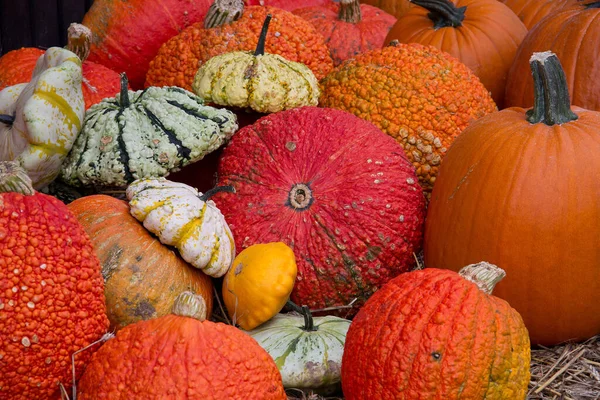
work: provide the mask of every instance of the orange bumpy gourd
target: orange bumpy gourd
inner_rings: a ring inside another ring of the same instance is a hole
[[[267,14],[271,14],[272,18],[266,41],[265,53],[278,54],[291,61],[301,62],[309,67],[319,80],[333,69],[333,62],[324,39],[309,22],[287,11],[272,7],[250,6],[243,9],[243,13],[240,18],[233,22],[218,26],[210,21],[220,20],[218,13],[209,14],[207,24],[215,27],[204,29],[205,23],[196,23],[169,40],[160,49],[157,55],[152,61],[146,77],[146,86],[178,86],[192,91],[192,83],[199,66],[214,56],[234,51],[255,51],[261,29]]]
[[[488,92],[475,75],[466,66],[447,54],[431,46],[395,43],[391,46],[361,54],[341,65],[322,80],[321,106],[345,110],[373,123],[400,143],[409,159],[415,166],[420,182],[427,194],[433,186],[441,160],[453,139],[471,122],[497,109]]]
[[[101,338],[109,327],[104,300],[104,287],[99,263],[88,237],[71,212],[56,198],[36,192],[31,188],[31,181],[16,162],[0,162],[0,399],[23,400],[40,399],[55,399],[59,397],[59,382],[69,389],[72,382],[72,354]],[[80,373],[95,348],[78,353],[75,359],[76,372]]]

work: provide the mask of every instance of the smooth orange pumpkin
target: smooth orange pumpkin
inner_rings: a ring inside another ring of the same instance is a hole
[[[448,151],[440,169],[427,214],[424,255],[426,265],[457,270],[464,264],[486,259],[507,271],[507,278],[496,287],[495,294],[507,300],[523,317],[533,344],[551,345],[570,339],[582,340],[600,333],[600,249],[597,242],[600,235],[600,113],[570,106],[564,75],[557,58],[547,53],[534,55],[531,62],[536,90],[536,101],[533,109],[512,108],[489,115],[473,123],[460,135]]]
[[[552,14],[538,23],[526,36],[517,52],[512,66],[509,72],[506,87],[505,106],[532,107],[534,99],[534,86],[531,81],[529,70],[529,57],[535,52],[551,50],[562,62],[569,87],[569,91],[573,104],[591,110],[600,111],[600,74],[598,66],[600,62],[600,53],[597,48],[600,41],[600,1],[581,3]]]
[[[503,0],[502,2],[508,6],[518,16],[528,29],[532,29],[539,21],[548,15],[564,8],[567,6],[571,6],[581,2],[583,0]]]
[[[69,204],[68,208],[74,213],[90,237],[102,265],[102,273],[105,280],[105,291],[107,310],[112,329],[118,330],[131,323],[163,316],[169,314],[178,295],[187,290],[204,297],[209,317],[212,309],[213,287],[211,279],[199,270],[190,266],[171,249],[163,245],[131,215],[127,202],[105,195],[93,195],[80,198]]]
[[[377,7],[398,18],[405,14],[409,9],[413,7],[413,4],[411,4],[410,0],[362,0],[361,3],[371,5]]]
[[[497,0],[411,0],[418,7],[414,7],[399,19],[386,38],[386,42],[396,39],[402,43],[419,43],[425,45],[431,45],[454,56],[472,70],[490,92],[498,108],[503,108],[506,78],[519,45],[527,33],[527,29],[509,8]]]

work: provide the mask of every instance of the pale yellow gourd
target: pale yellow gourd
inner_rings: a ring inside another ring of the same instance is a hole
[[[297,273],[297,269],[294,252],[290,247],[281,242],[255,244],[243,250],[235,259],[229,271],[223,280],[222,293],[223,299],[229,315],[235,323],[245,330],[253,329],[275,316],[285,305],[293,289]]]
[[[80,59],[72,52],[63,48],[51,47],[38,59],[30,82],[7,87],[0,92],[0,161],[17,161],[32,179],[33,187],[37,189],[43,188],[57,177],[62,163],[73,145],[80,131],[85,111],[82,89],[82,71]]]

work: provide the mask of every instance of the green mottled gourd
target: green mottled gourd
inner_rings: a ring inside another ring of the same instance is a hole
[[[249,108],[260,113],[272,113],[302,106],[317,105],[320,93],[318,81],[312,71],[305,65],[301,63],[290,61],[277,54],[264,54],[264,48],[266,36],[271,18],[269,13],[265,20],[255,52],[237,51],[216,56],[207,61],[196,73],[192,87],[195,92],[206,101],[220,105],[243,108]]]
[[[307,306],[299,307],[291,302],[287,302],[288,306],[292,307],[297,313],[278,314],[264,324],[255,329],[248,332],[273,358],[282,376],[284,388],[293,388],[312,391],[325,395],[333,393],[340,387],[341,377],[341,364],[346,336],[350,324],[349,320],[333,316],[313,317]]]
[[[205,105],[201,98],[190,92],[177,87],[152,87],[136,92],[127,90],[127,78],[123,73],[120,94],[113,98],[106,99],[90,108],[87,112],[82,131],[62,166],[61,179],[72,186],[125,187],[134,180],[152,177],[163,177],[201,159],[218,148],[235,133],[238,127],[236,116],[230,111],[217,109]]]

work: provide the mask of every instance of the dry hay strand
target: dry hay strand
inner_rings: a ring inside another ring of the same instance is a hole
[[[550,348],[542,347],[536,350],[532,350],[531,371],[531,380],[527,399],[594,400],[600,400],[600,335],[581,343],[567,343],[563,345]]]

